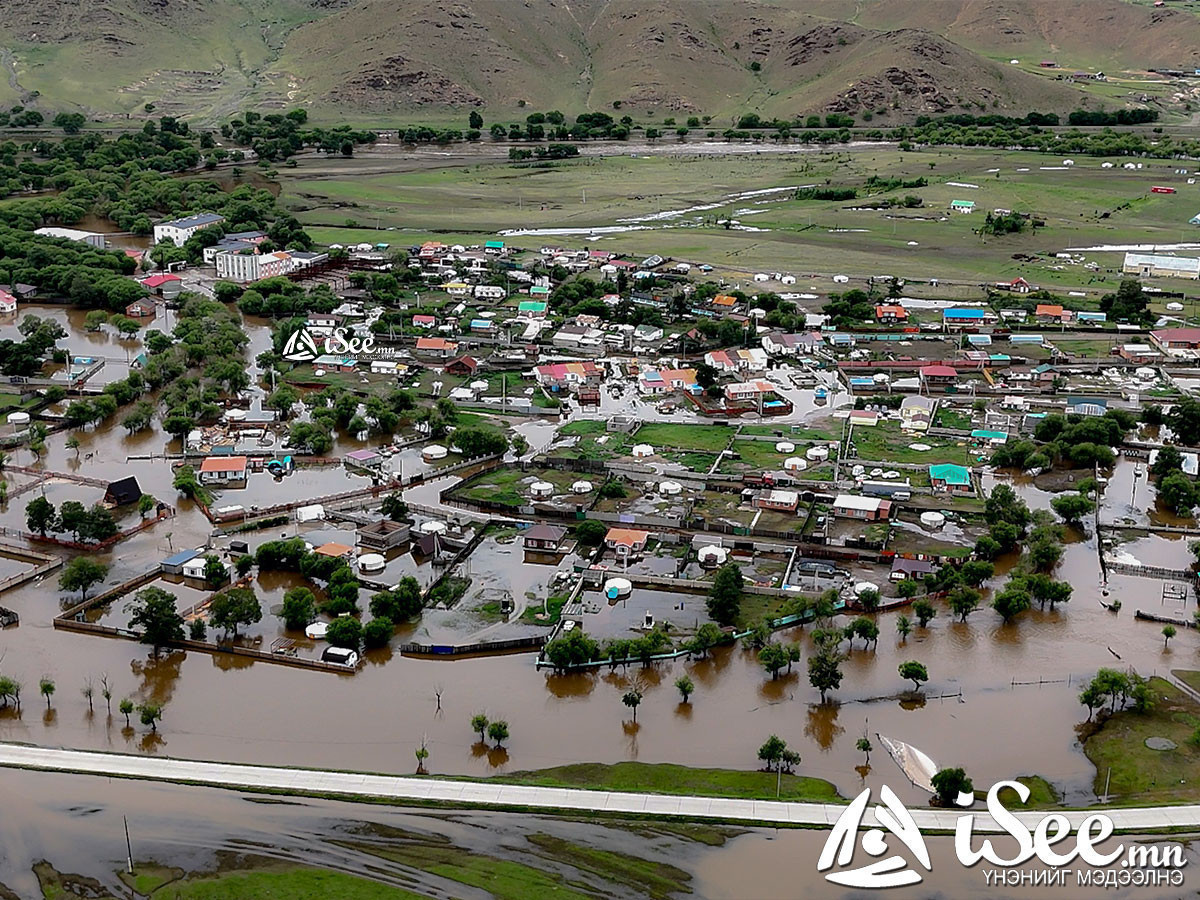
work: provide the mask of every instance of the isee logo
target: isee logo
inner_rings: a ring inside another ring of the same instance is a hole
[[[893,855],[867,865],[826,875],[826,880],[836,884],[860,888],[889,888],[921,883],[922,876],[908,867],[907,861],[901,855]],[[818,862],[818,871],[825,872],[836,864],[844,868],[851,863],[856,839],[871,793],[869,788],[860,793],[840,816],[825,844]],[[875,816],[878,823],[897,837],[927,872],[932,869],[929,853],[918,828],[910,813],[889,787],[883,786],[881,793],[882,804],[875,807]],[[886,835],[882,828],[873,828],[862,834],[861,847],[871,857],[882,857],[888,850]]]
[[[1001,869],[985,872],[989,883],[1013,884],[1016,876],[1046,884],[1065,884],[1066,871],[1025,873],[1003,871],[1035,859],[1053,871],[1079,862],[1091,868],[1076,871],[1077,884],[1111,883],[1115,886],[1150,884],[1182,884],[1182,867],[1186,864],[1180,844],[1134,846],[1127,852],[1123,843],[1104,854],[1096,848],[1115,833],[1110,817],[1093,813],[1080,821],[1071,846],[1072,825],[1067,816],[1055,812],[1040,819],[1032,831],[998,799],[1003,788],[1011,789],[1023,804],[1029,798],[1029,788],[1017,782],[999,782],[989,790],[986,800],[988,814],[1003,833],[1017,842],[1014,856],[1002,857],[990,839],[984,839],[978,851],[972,847],[975,816],[967,813],[957,817],[954,838],[955,853],[962,866],[973,867],[982,860]],[[870,789],[862,791],[838,818],[818,860],[818,869],[832,883],[856,888],[875,889],[919,884],[924,877],[900,854],[888,855],[888,832],[897,839],[926,872],[932,871],[929,853],[913,816],[886,785],[873,812],[878,826],[861,834],[860,848],[876,861],[851,869],[855,845],[870,798]],[[975,802],[972,794],[960,794],[955,803],[964,809]],[[1114,865],[1119,860],[1120,871],[1095,872],[1091,871]]]
[[[315,340],[305,327],[300,327],[289,336],[283,348],[283,357],[288,360],[300,362],[308,362],[314,360],[321,355]]]
[[[334,328],[331,334],[323,339],[323,348],[306,327],[302,326],[289,336],[283,348],[283,358],[298,362],[311,362],[323,354],[331,354],[363,358],[376,355],[374,336],[357,337],[349,336],[346,328]]]

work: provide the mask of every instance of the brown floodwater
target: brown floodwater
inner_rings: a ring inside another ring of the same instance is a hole
[[[21,626],[0,632],[0,672],[20,678],[26,686],[25,710],[0,712],[0,740],[164,753],[182,757],[405,772],[424,737],[432,772],[482,774],[584,761],[643,760],[753,769],[757,747],[774,732],[802,753],[802,773],[829,779],[846,795],[862,786],[854,743],[866,731],[916,743],[940,765],[964,765],[979,784],[1032,772],[1044,775],[1071,801],[1092,800],[1093,768],[1079,749],[1075,728],[1086,716],[1076,697],[1081,683],[1103,665],[1132,665],[1144,674],[1197,665],[1195,641],[1185,633],[1164,652],[1158,626],[1133,620],[1135,608],[1160,603],[1157,583],[1115,574],[1106,589],[1125,603],[1119,615],[1103,608],[1095,537],[1072,536],[1057,574],[1076,588],[1072,601],[1053,611],[1033,610],[1006,626],[986,607],[959,624],[943,608],[930,625],[899,641],[893,613],[880,614],[881,638],[871,650],[856,644],[833,702],[822,707],[801,666],[772,682],[748,651],[725,647],[708,659],[560,676],[536,669],[531,654],[455,661],[382,655],[352,678],[200,653],[175,653],[153,662],[138,644],[54,630],[50,624],[61,600],[54,576],[4,594],[0,602],[20,612]],[[205,546],[212,527],[192,504],[174,494],[167,460],[128,459],[178,447],[155,428],[133,435],[112,424],[79,431],[79,452],[65,449],[66,432],[51,436],[42,467],[111,480],[134,473],[143,490],[177,505],[178,514],[98,555],[113,566],[110,583],[145,570],[176,549]],[[168,703],[159,738],[148,741],[88,712],[79,688],[106,672],[117,696],[159,697]],[[333,467],[300,471],[278,483],[259,473],[248,490],[224,492],[217,505],[240,503],[239,493],[275,502],[339,491],[368,482]],[[528,567],[513,550],[494,546],[473,562],[481,585],[520,598],[541,592],[552,567]],[[504,758],[475,752],[469,717],[480,710],[508,720],[512,735]],[[1140,540],[1133,551],[1146,562],[1182,566],[1190,559],[1185,542],[1154,537]],[[927,663],[930,675],[923,703],[908,702],[896,666],[911,658]],[[864,783],[901,788],[901,774],[885,755],[875,753]],[[53,481],[44,488],[54,501],[98,499],[102,489]],[[55,715],[45,721],[32,687],[43,674],[58,680]],[[646,687],[636,729],[629,729],[621,695],[637,679]],[[0,508],[0,525],[24,528],[24,507],[40,487]],[[1109,486],[1106,511],[1130,485],[1132,464],[1121,462]],[[270,343],[267,322],[250,320],[251,357]],[[690,706],[681,708],[673,681],[686,672],[697,684]],[[1020,482],[1016,488],[1036,507],[1046,507],[1052,495]],[[72,328],[72,345],[84,339],[76,312],[54,307]],[[285,585],[273,583],[262,592],[268,608],[280,602]],[[426,636],[442,637],[446,617],[431,616]],[[440,484],[411,491],[410,499],[430,502]],[[267,615],[259,629],[265,639],[282,632]],[[810,650],[805,629],[781,634]],[[681,596],[689,622],[702,601]],[[12,452],[15,463],[34,464],[30,450]],[[640,617],[637,591],[627,607]],[[340,441],[334,455],[360,444]]]

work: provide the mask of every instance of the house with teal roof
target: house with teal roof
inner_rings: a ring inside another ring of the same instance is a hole
[[[972,491],[972,487],[969,468],[959,465],[946,463],[929,465],[929,476],[933,490],[954,493],[966,493]]]

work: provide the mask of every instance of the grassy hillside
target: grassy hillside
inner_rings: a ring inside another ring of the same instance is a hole
[[[217,117],[251,104],[264,108],[303,103],[320,117],[385,123],[393,117],[443,119],[471,106],[483,106],[496,118],[517,118],[523,109],[612,110],[614,102],[634,115],[708,114],[719,124],[746,110],[782,116],[831,111],[890,116],[893,121],[924,113],[1115,106],[1140,98],[1144,85],[1120,82],[1120,74],[1200,63],[1200,20],[1188,12],[1108,0],[578,0],[562,4],[475,0],[434,0],[421,4],[379,0],[97,0],[6,0],[0,23],[0,101],[35,103],[46,111],[77,107],[99,118],[123,116],[153,102],[160,111]],[[1056,58],[1065,69],[1104,69],[1116,80],[1107,85],[1076,85],[1036,66],[1041,58]]]

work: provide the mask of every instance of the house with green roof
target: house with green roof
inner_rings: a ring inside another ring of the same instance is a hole
[[[972,486],[969,468],[960,465],[948,464],[935,464],[929,466],[929,476],[933,490],[954,493],[967,493],[972,491]]]

